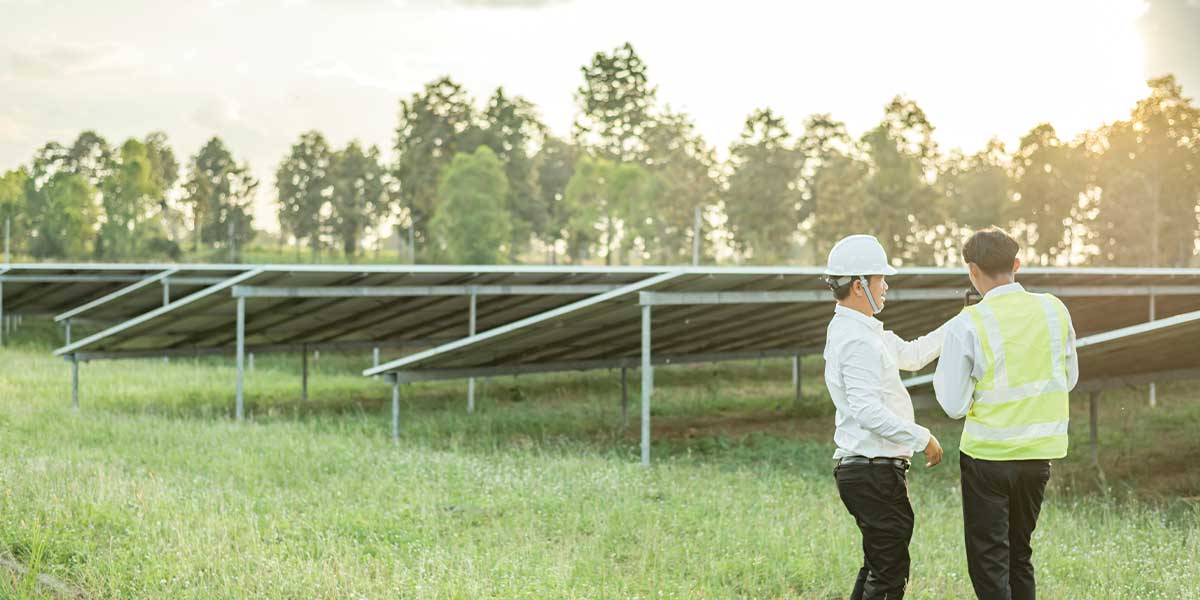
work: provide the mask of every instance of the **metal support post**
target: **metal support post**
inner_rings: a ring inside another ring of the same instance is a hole
[[[394,442],[398,442],[399,434],[399,398],[400,394],[399,389],[400,385],[398,377],[393,377],[392,384],[392,438]]]
[[[373,358],[372,367],[378,367],[380,363],[380,351],[379,347],[374,347],[372,352]],[[375,377],[378,378],[378,376]]]
[[[248,370],[252,373],[255,369],[255,354],[251,351],[248,355]],[[163,357],[166,358],[168,357]]]
[[[628,386],[627,367],[623,366],[621,368],[621,425],[622,429],[626,428],[628,424]]]
[[[469,335],[474,336],[476,332],[477,304],[477,294],[473,289],[470,294],[469,315]],[[467,413],[473,413],[475,408],[475,380],[473,377],[468,379],[468,400]]]
[[[71,357],[72,371],[72,409],[79,409],[78,387],[79,389],[79,374],[78,361],[76,355],[72,353]]]
[[[237,368],[235,414],[237,422],[243,420],[244,414],[244,375],[245,331],[245,298],[238,298],[237,304],[236,327],[236,370]]]
[[[1151,408],[1157,407],[1156,386],[1155,382],[1151,382],[1149,385],[1149,396],[1148,401]],[[1149,320],[1152,321],[1156,320],[1156,296],[1153,294],[1149,294]]]
[[[170,305],[170,285],[169,280],[164,278],[162,281],[162,292],[163,306]]]
[[[64,329],[65,345],[70,345],[72,340],[72,327],[70,319],[66,319],[64,323]]]
[[[642,308],[642,339],[641,366],[642,372],[641,413],[641,462],[643,467],[648,467],[650,463],[650,405],[653,388],[653,367],[651,361],[651,307],[645,304]]]
[[[308,359],[307,344],[303,344],[302,347],[302,395],[302,401],[308,401]]]
[[[792,381],[795,393],[794,403],[798,406],[802,403],[803,396],[802,395],[801,360],[800,355],[794,355],[792,362]]]
[[[1101,391],[1092,391],[1089,395],[1089,434],[1091,449],[1091,460],[1093,465],[1098,465],[1098,402]]]

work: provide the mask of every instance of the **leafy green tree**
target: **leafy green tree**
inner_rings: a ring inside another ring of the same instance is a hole
[[[911,264],[929,264],[951,252],[955,240],[951,239],[947,207],[933,186],[936,174],[937,150],[932,138],[933,127],[915,102],[898,96],[886,106],[883,122],[863,136],[860,144],[871,169],[865,187],[867,206],[863,214],[869,217],[869,229],[889,248],[889,256],[898,261]]]
[[[534,169],[536,180],[535,189],[546,212],[546,221],[545,230],[541,237],[547,246],[548,262],[552,264],[557,263],[557,242],[564,240],[570,216],[564,201],[567,186],[573,175],[578,154],[575,147],[567,141],[548,135],[534,158]]]
[[[163,193],[158,184],[158,178],[144,144],[134,139],[129,139],[119,148],[114,168],[101,182],[103,219],[95,247],[95,256],[102,258],[118,259],[135,256],[139,253],[138,236],[147,232],[138,230],[158,205]]]
[[[789,146],[790,135],[784,119],[769,109],[758,109],[748,117],[739,140],[732,146],[730,159],[731,169],[724,201],[728,229],[733,238],[733,245],[742,256],[758,262],[766,262],[787,257],[800,224],[807,216],[799,186],[801,170],[800,156]]]
[[[401,102],[395,149],[396,161],[393,173],[399,184],[398,199],[412,220],[415,234],[419,242],[426,240],[429,218],[437,212],[438,190],[441,172],[459,152],[471,153],[479,143],[479,132],[473,102],[461,85],[446,76],[427,84],[422,91]]]
[[[1200,109],[1187,98],[1173,76],[1150,80],[1151,94],[1137,103],[1128,120],[1119,121],[1102,129],[1097,160],[1097,182],[1102,189],[1095,226],[1100,237],[1101,260],[1110,264],[1157,266],[1186,266],[1196,253],[1197,219],[1200,214]]]
[[[79,257],[85,254],[94,236],[92,225],[96,220],[96,190],[83,175],[62,170],[50,175],[43,185],[35,187],[33,178],[27,182],[27,206],[31,227],[28,251],[36,258],[54,258]]]
[[[826,210],[833,212],[840,210],[843,199],[837,194],[846,193],[837,189],[848,182],[824,181],[828,177],[843,177],[851,173],[846,169],[854,163],[846,161],[855,146],[843,123],[835,119],[828,113],[812,115],[805,120],[803,133],[796,140],[796,149],[802,162],[801,173],[801,194],[809,216],[807,236],[812,253],[810,260],[821,262],[840,237],[838,231],[827,231],[826,223],[820,223]]]
[[[101,189],[103,181],[107,179],[116,167],[116,159],[113,151],[105,139],[95,132],[88,130],[80,134],[67,152],[67,167],[71,172],[81,175],[94,189]]]
[[[575,172],[566,187],[563,203],[567,218],[565,230],[569,253],[573,261],[581,262],[592,254],[603,254],[606,265],[625,262],[619,253],[640,247],[644,251],[653,247],[660,224],[655,213],[655,197],[661,194],[662,187],[653,175],[639,165],[616,163],[607,159],[584,156],[576,163]]]
[[[1044,123],[1035,127],[1022,138],[1013,159],[1013,182],[1016,200],[1014,217],[1020,225],[1034,258],[1045,264],[1069,262],[1072,243],[1071,231],[1083,220],[1080,210],[1080,198],[1085,190],[1086,183],[1079,161],[1079,150],[1060,140],[1052,125]]]
[[[30,177],[24,168],[18,168],[4,173],[0,180],[0,228],[7,220],[10,231],[10,252],[17,252],[20,240],[25,239],[28,225],[26,221],[27,213],[26,190]]]
[[[331,174],[333,183],[332,210],[330,217],[331,230],[341,243],[344,255],[353,260],[359,252],[363,232],[380,221],[389,211],[387,173],[381,162],[378,148],[372,146],[365,151],[357,141],[353,141],[334,156]]]
[[[590,63],[581,67],[585,83],[575,92],[580,111],[574,125],[574,139],[578,145],[593,150],[597,155],[615,161],[638,162],[646,155],[645,133],[651,122],[651,113],[655,104],[656,88],[649,84],[646,66],[630,44],[626,43],[609,53],[597,52]]]
[[[483,117],[483,128],[480,134],[482,143],[488,146],[502,162],[509,185],[507,204],[511,217],[513,238],[509,243],[510,261],[515,261],[518,253],[527,247],[532,236],[545,237],[548,223],[548,207],[536,189],[537,179],[534,169],[534,148],[543,143],[547,129],[540,119],[533,104],[520,96],[512,97],[505,94],[503,88],[498,88],[488,102]]]
[[[251,174],[247,165],[239,165],[220,139],[215,137],[206,143],[190,161],[188,178],[185,185],[184,203],[191,208],[194,220],[194,250],[198,250],[200,242],[215,248],[222,247],[239,251],[253,236],[251,209],[258,182]]]
[[[473,154],[458,153],[443,174],[438,190],[438,211],[431,220],[430,227],[438,247],[451,262],[462,264],[497,264],[505,258],[504,245],[511,240],[511,222],[506,206],[508,186],[501,161],[490,148],[481,145]]]
[[[659,263],[690,262],[694,236],[705,232],[695,232],[694,213],[696,207],[707,213],[719,203],[721,190],[715,175],[717,168],[715,152],[695,129],[695,125],[687,115],[666,110],[653,118],[645,132],[647,169],[656,176],[653,185],[658,187],[656,192],[646,192],[655,199],[655,221],[660,225],[650,249]],[[709,244],[702,239],[701,253],[707,253]],[[646,234],[642,238],[650,241]]]
[[[333,174],[335,156],[322,134],[316,131],[311,131],[301,135],[277,169],[276,180],[278,203],[278,217],[282,231],[294,238],[298,254],[302,239],[306,240],[314,257],[319,253],[322,243],[321,236],[327,233],[326,223],[331,206],[336,180]]]

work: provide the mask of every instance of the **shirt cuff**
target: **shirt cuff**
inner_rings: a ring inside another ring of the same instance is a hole
[[[932,437],[931,432],[926,428],[914,423],[915,433],[914,446],[912,449],[914,454],[923,452],[928,445],[931,437]]]

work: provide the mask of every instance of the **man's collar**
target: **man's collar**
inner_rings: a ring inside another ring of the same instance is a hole
[[[983,299],[986,299],[1011,293],[1024,291],[1023,286],[1016,282],[997,286],[990,290],[984,295]]]
[[[874,329],[882,330],[884,324],[874,317],[868,316],[857,310],[839,304],[835,304],[835,314],[856,320]]]

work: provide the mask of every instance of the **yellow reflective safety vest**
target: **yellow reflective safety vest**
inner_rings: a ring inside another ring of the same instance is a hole
[[[966,308],[979,335],[986,366],[983,377],[976,384],[971,407],[967,413],[960,445],[961,451],[974,458],[988,460],[1058,459],[1066,456],[1068,447],[1069,387],[1066,366],[1069,314],[1061,301],[1052,295],[1021,291],[996,296]]]

